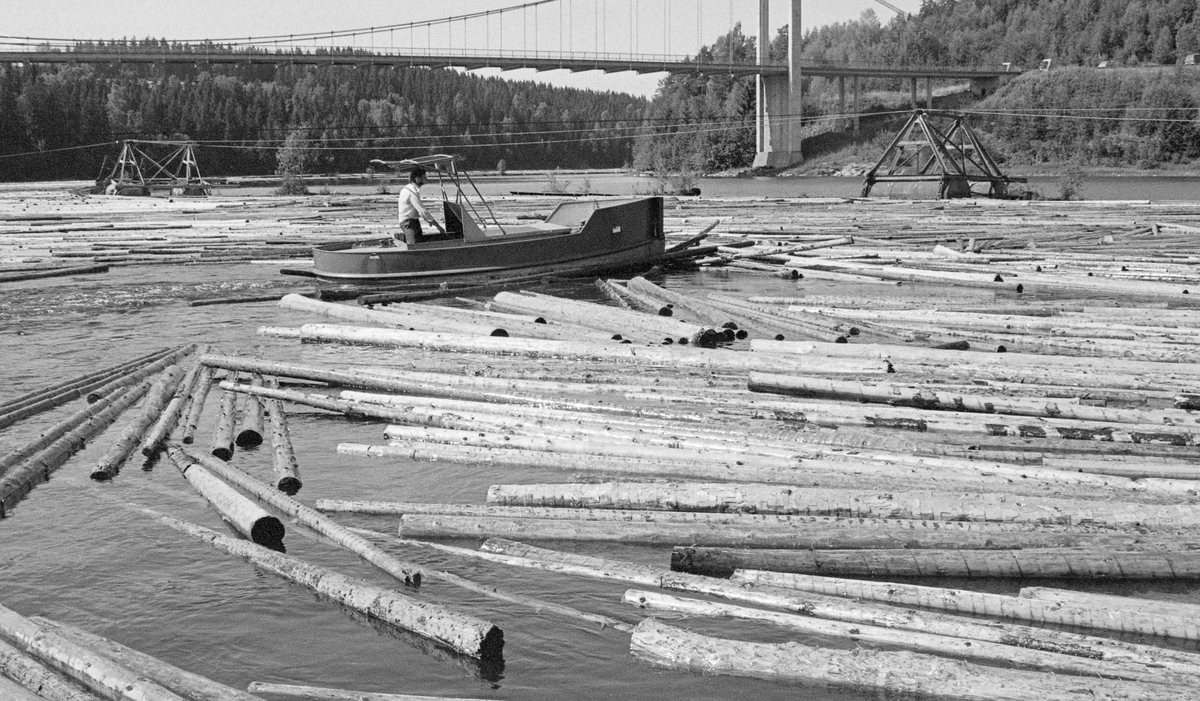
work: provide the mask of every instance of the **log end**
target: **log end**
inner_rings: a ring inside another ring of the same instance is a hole
[[[277,483],[277,489],[289,496],[293,496],[302,488],[302,482],[297,478],[288,476],[279,479]]]
[[[279,519],[273,516],[266,516],[255,521],[251,528],[250,538],[254,543],[281,553],[286,552],[283,542],[285,527]]]
[[[216,457],[224,461],[230,461],[233,455],[232,446],[217,446],[212,449],[211,454]]]
[[[236,446],[240,448],[253,448],[263,444],[263,438],[260,432],[252,429],[247,429],[239,432],[235,439]]]

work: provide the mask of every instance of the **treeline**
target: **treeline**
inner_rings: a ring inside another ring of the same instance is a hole
[[[1037,114],[1037,117],[993,117],[974,125],[982,132],[995,131],[997,147],[1018,161],[1073,160],[1095,163],[1150,165],[1199,158],[1195,107],[1200,100],[1196,87],[1200,66],[1185,66],[1182,70],[1102,71],[1077,68],[1096,65],[1153,66],[1181,64],[1185,55],[1200,52],[1200,11],[1195,0],[924,0],[918,14],[894,16],[884,25],[874,10],[865,10],[859,19],[810,30],[800,40],[805,60],[900,66],[998,66],[1004,63],[1036,69],[1048,58],[1053,70],[1020,77],[980,109]],[[750,166],[754,156],[754,78],[679,76],[665,78],[650,106],[650,114],[666,121],[656,122],[655,133],[640,137],[635,147],[635,166],[670,171],[713,171]],[[754,63],[756,38],[743,36],[740,26],[698,54],[697,59]],[[805,118],[814,118],[838,103],[835,82],[819,78],[804,78]],[[871,92],[904,94],[908,87],[899,80],[862,80],[866,103]],[[788,38],[785,26],[774,38],[768,54],[777,59],[785,58]]]
[[[978,128],[990,135],[996,149],[1012,163],[1034,164],[1050,161],[1070,161],[1088,165],[1154,167],[1166,163],[1186,163],[1200,158],[1200,66],[1193,67],[1153,68],[1148,67],[1101,70],[1077,67],[1029,72],[976,106]]]
[[[1170,65],[1179,63],[1184,55],[1200,52],[1200,14],[1195,0],[924,0],[918,14],[895,16],[883,26],[873,10],[865,10],[859,20],[822,27],[804,34],[804,57],[840,61],[852,60],[900,65],[994,66],[1008,61],[1024,67],[1037,67],[1044,58],[1056,65],[1094,66],[1103,61],[1132,65]]]
[[[191,65],[0,65],[0,177],[9,181],[100,177],[116,156],[120,139],[178,139],[194,141],[204,175],[271,174],[275,169],[276,150],[292,134],[310,150],[313,172],[362,172],[371,158],[395,159],[440,152],[460,153],[473,169],[494,169],[502,159],[508,168],[619,167],[631,163],[633,138],[647,118],[648,101],[627,94],[556,88],[532,82],[484,78],[454,71],[373,66],[342,67],[231,65]]]

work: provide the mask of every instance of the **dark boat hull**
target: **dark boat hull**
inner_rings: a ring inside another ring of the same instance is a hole
[[[327,244],[314,248],[314,274],[321,279],[350,283],[386,283],[448,278],[459,279],[482,279],[525,274],[552,274],[555,270],[577,268],[627,268],[652,261],[664,252],[662,198],[651,197],[618,201],[572,202],[560,205],[541,227],[512,227],[508,235],[486,235],[468,225],[465,237],[461,229],[449,238],[438,237],[403,248],[349,243]]]

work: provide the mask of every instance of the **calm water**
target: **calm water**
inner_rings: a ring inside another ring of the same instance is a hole
[[[25,615],[42,615],[87,629],[238,688],[258,680],[383,692],[512,699],[657,699],[666,698],[723,699],[746,693],[761,699],[792,698],[797,688],[756,681],[659,671],[630,658],[627,634],[520,608],[430,582],[417,595],[491,620],[506,633],[504,669],[483,671],[475,663],[385,631],[310,593],[175,531],[135,509],[144,506],[224,532],[221,520],[168,463],[147,471],[132,461],[112,483],[93,483],[87,475],[114,435],[110,433],[76,456],[0,521],[0,603]],[[4,359],[2,400],[166,345],[192,341],[213,343],[224,353],[327,365],[353,362],[404,365],[397,352],[309,345],[255,335],[258,325],[299,325],[313,318],[266,304],[188,308],[185,299],[217,294],[235,294],[278,283],[275,266],[247,265],[224,269],[213,266],[118,268],[106,275],[15,283],[0,301],[0,358]],[[318,498],[482,503],[490,483],[563,480],[571,475],[553,470],[515,470],[501,474],[475,467],[342,457],[334,451],[338,442],[384,443],[381,423],[356,422],[297,409],[288,417],[305,485],[297,497],[309,504]],[[508,568],[448,557],[431,551],[393,547],[397,555],[508,589],[636,623],[640,612],[620,602],[627,585]],[[298,527],[288,528],[287,550],[303,559],[392,587],[392,580],[338,548],[304,536]],[[6,452],[78,408],[74,405],[0,431],[0,453]],[[593,546],[579,550],[668,567],[669,548]],[[782,641],[789,637],[777,631],[718,621],[696,621],[688,627],[717,634]],[[239,451],[233,463],[268,481],[271,474],[269,450]],[[208,448],[217,409],[213,394],[195,447]],[[344,523],[395,532],[394,518],[338,518]],[[822,692],[813,699],[853,698]]]
[[[259,680],[384,692],[508,699],[692,699],[794,699],[798,692],[815,701],[836,701],[859,697],[759,681],[660,671],[630,658],[628,635],[482,598],[432,581],[415,594],[494,621],[506,634],[504,669],[483,671],[476,664],[382,630],[299,588],[158,523],[136,509],[143,506],[223,531],[220,519],[168,464],[145,470],[131,462],[112,483],[92,483],[87,474],[111,439],[111,433],[79,454],[0,522],[0,603],[26,615],[41,615],[74,624],[238,688]],[[257,336],[259,325],[296,326],[313,318],[268,304],[188,308],[184,300],[305,282],[277,276],[277,265],[116,268],[106,275],[33,281],[6,286],[0,305],[1,400],[161,347],[188,342],[213,343],[224,353],[316,364],[405,364],[404,351],[344,349]],[[297,497],[309,504],[317,498],[483,503],[487,487],[496,482],[561,481],[570,477],[559,471],[528,469],[500,473],[475,467],[341,456],[334,451],[338,442],[382,443],[382,425],[296,409],[288,416],[305,486]],[[391,545],[398,555],[484,582],[635,623],[640,612],[620,603],[626,585],[502,567]],[[389,586],[392,581],[357,558],[291,527],[286,540],[290,554]],[[677,276],[666,283],[683,291],[697,286],[745,293],[786,295],[795,289],[788,280]],[[766,627],[695,618],[686,627],[726,637],[782,641],[792,636]],[[669,547],[576,546],[550,545],[667,567]],[[72,406],[0,431],[0,453],[9,450],[77,408]],[[1157,595],[1198,603],[1200,595],[1193,587],[1113,585],[1111,592],[1155,591]],[[271,475],[269,450],[238,452],[233,463],[266,480]],[[394,518],[339,518],[340,522],[394,532]],[[195,446],[207,448],[215,419],[213,394]],[[994,584],[994,590],[1014,593],[1020,582]],[[459,369],[457,360],[445,360],[448,372]],[[721,181],[750,186],[760,181]]]
[[[773,178],[699,178],[695,184],[705,197],[841,197],[848,198],[861,196],[862,178],[842,177],[777,177]],[[1169,176],[1131,176],[1109,177],[1092,176],[1085,179],[1081,188],[1081,199],[1110,200],[1194,201],[1200,198],[1200,178]],[[657,184],[655,179],[615,174],[568,174],[556,176],[557,183],[569,193],[635,194],[652,192]],[[543,192],[550,191],[551,182],[548,178],[518,176],[499,178],[493,176],[477,179],[485,195],[496,195],[525,190]],[[1048,198],[1058,197],[1060,190],[1058,177],[1031,177],[1025,187]]]

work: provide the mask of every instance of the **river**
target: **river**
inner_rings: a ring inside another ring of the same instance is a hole
[[[146,508],[221,530],[221,520],[169,465],[129,463],[115,481],[97,484],[87,476],[115,433],[111,429],[21,502],[0,525],[0,603],[25,615],[44,615],[108,637],[239,689],[257,680],[382,692],[532,701],[571,697],[583,701],[618,699],[792,699],[800,692],[813,701],[844,701],[861,696],[763,681],[661,671],[630,658],[629,635],[467,593],[432,581],[413,595],[447,604],[493,621],[505,631],[503,668],[486,668],[382,629],[271,575],[162,525],[141,509]],[[189,342],[211,343],[222,353],[332,366],[347,362],[404,366],[403,352],[311,345],[256,335],[259,325],[296,326],[313,318],[269,303],[189,308],[185,300],[309,282],[280,278],[277,265],[119,267],[104,275],[8,283],[0,300],[0,357],[4,362],[1,400],[162,347]],[[496,482],[563,481],[562,472],[529,468],[501,473],[473,466],[339,456],[338,442],[382,443],[382,425],[297,409],[288,415],[304,484],[298,498],[310,505],[316,498],[482,503],[488,486]],[[641,612],[620,602],[627,585],[479,563],[413,547],[389,546],[396,554],[479,581],[634,623]],[[288,550],[308,561],[391,586],[389,578],[332,545],[289,527]],[[680,274],[669,283],[682,291],[702,287],[746,294],[787,294],[789,282],[771,278],[712,278]],[[843,647],[847,645],[732,621],[693,619],[687,628],[726,637],[782,642],[791,639]],[[667,567],[669,546],[594,546],[548,543],[555,547]],[[61,409],[0,431],[0,453],[6,452],[75,409]],[[711,180],[749,196],[780,196],[781,188],[805,188],[810,179]],[[239,452],[233,463],[265,480],[270,478],[270,449]],[[338,521],[394,533],[394,518],[338,517]],[[1186,586],[1162,585],[1157,595],[1195,602],[1197,595]],[[195,447],[205,449],[216,417],[212,398]],[[1014,593],[1021,582],[973,582],[970,587]],[[1138,591],[1137,585],[1113,584],[1104,590],[1118,593]],[[589,297],[594,289],[571,287],[556,292]],[[464,371],[461,361],[451,359],[445,370]]]

